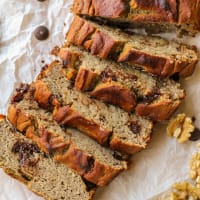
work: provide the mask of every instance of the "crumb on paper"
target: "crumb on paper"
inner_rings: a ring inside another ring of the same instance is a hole
[[[191,136],[191,133],[195,130],[195,126],[194,126],[192,118],[188,117],[187,117],[185,113],[181,113],[183,114],[178,114],[175,118],[171,119],[167,127],[167,135],[170,137],[175,137],[179,143],[183,143],[187,141],[188,141]]]

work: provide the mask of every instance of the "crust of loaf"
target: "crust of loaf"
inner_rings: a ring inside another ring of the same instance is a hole
[[[170,76],[174,74],[174,69],[173,71],[174,66],[174,62],[166,58],[161,57],[154,55],[149,54],[139,51],[134,50],[130,47],[127,46],[121,53],[118,58],[118,62],[126,62],[139,65],[142,65],[145,70],[153,74],[164,77],[166,76]]]
[[[146,148],[146,146],[143,146],[138,144],[132,145],[128,143],[125,143],[127,144],[121,142],[117,137],[113,136],[111,139],[110,144],[111,148],[114,149],[121,149],[121,151],[127,154],[133,154],[138,152]],[[150,137],[146,139],[146,142],[149,142],[150,138]]]
[[[100,0],[102,1],[94,0],[75,0],[73,6],[72,10],[76,13],[87,14],[91,15],[104,16],[109,16],[113,18],[114,18],[125,15],[127,11],[127,6],[124,0],[109,0],[111,1],[105,0]]]
[[[98,75],[98,74],[93,72],[90,70],[84,69],[84,67],[79,70],[78,69],[77,75],[75,81],[75,85],[76,89],[80,90],[81,91],[87,91],[93,89],[94,86],[97,81]]]
[[[141,116],[149,117],[150,118],[154,121],[157,121],[157,119],[160,119],[160,121],[168,119],[172,114],[179,106],[181,103],[181,101],[173,101],[175,102],[167,101],[159,101],[161,102],[156,102],[151,104],[145,103],[139,103],[136,107],[136,113]]]
[[[169,59],[162,57],[135,50],[129,45],[125,42],[121,42],[113,38],[105,32],[101,31],[90,22],[80,18],[80,17],[76,16],[70,27],[69,31],[66,36],[67,41],[75,45],[81,46],[90,51],[93,55],[97,55],[102,58],[107,58],[111,57],[118,62],[125,62],[131,64],[136,65],[150,73],[163,77],[168,77],[174,74],[183,71],[185,72],[178,75],[185,77],[190,76],[194,69],[195,63],[196,65],[197,60],[193,61],[193,63],[189,63],[186,61],[175,61],[175,59]],[[91,27],[86,29],[85,27]],[[77,32],[77,29],[81,31]],[[79,39],[81,36],[81,40]]]
[[[70,167],[75,170],[87,180],[99,186],[103,186],[108,184],[112,179],[120,173],[123,169],[115,169],[98,162],[98,160],[93,160],[93,158],[80,150],[74,145],[72,143],[66,153],[62,155],[59,155],[55,156],[55,160],[66,164]],[[92,165],[91,161],[93,161]],[[90,170],[87,169],[91,168],[90,169]]]
[[[115,19],[123,20],[133,26],[137,24],[148,23],[152,24],[156,23],[158,27],[161,23],[165,23],[172,26],[176,26],[177,28],[181,28],[186,31],[191,32],[197,33],[200,29],[200,13],[199,15],[200,4],[199,0],[193,0],[195,1],[187,0],[183,0],[179,1],[173,0],[161,0],[157,1],[153,0],[148,1],[144,0],[132,0],[128,1],[116,0],[111,1],[109,0],[99,1],[83,0],[85,1],[79,0],[75,0],[73,6],[72,10],[75,14],[82,15],[86,15],[92,17],[101,17],[105,20],[106,19],[112,19],[117,20]],[[190,27],[184,27],[187,23]]]
[[[90,50],[93,55],[97,55],[101,57],[102,58],[107,58],[111,53],[114,49],[116,49],[122,45],[119,41],[114,41],[111,37],[97,29],[91,24],[85,21],[77,16],[75,16],[75,17],[66,36],[68,41],[74,44],[81,46],[83,46],[85,49]]]
[[[109,130],[104,130],[97,124],[91,120],[87,119],[86,117],[82,116],[78,113],[79,112],[74,110],[68,106],[62,106],[64,107],[55,108],[53,115],[56,122],[62,126],[68,126],[77,128],[80,130],[81,130],[87,134],[91,137],[98,141],[100,144],[104,145],[106,144],[111,133]]]
[[[59,143],[63,146],[58,146],[59,144],[56,145],[61,148],[56,148],[55,154],[54,155],[54,159],[57,161],[67,165],[69,167],[85,178],[87,180],[99,186],[103,186],[107,184],[116,176],[122,171],[127,168],[126,167],[118,169],[117,168],[113,168],[102,163],[101,163],[97,160],[93,160],[92,156],[89,155],[85,153],[76,146],[76,145],[71,142],[66,142],[61,139],[61,143]],[[34,124],[30,124],[25,133],[27,138],[31,139],[32,140],[46,153],[52,153],[51,149],[44,138],[38,136],[38,134],[35,130],[34,128]],[[19,122],[17,125],[13,119],[23,118],[27,119],[31,119],[34,117],[26,115],[26,113],[15,105],[10,104],[8,111],[8,118],[11,123],[18,129],[18,127],[22,128]],[[62,151],[67,145],[68,147],[65,151],[65,153],[62,153]]]
[[[129,89],[124,87],[120,84],[113,82],[109,82],[111,83],[101,83],[95,87],[93,91],[91,92],[90,93],[91,96],[110,104],[116,105],[120,107],[126,111],[129,112],[133,111],[136,105],[136,97],[134,93]]]
[[[179,22],[178,20],[179,25],[183,24],[187,24],[191,25],[191,32],[194,28],[194,30],[200,30],[200,11],[199,13],[200,7],[200,1],[198,0],[192,0],[194,1],[188,0],[182,0],[180,1],[179,10]]]

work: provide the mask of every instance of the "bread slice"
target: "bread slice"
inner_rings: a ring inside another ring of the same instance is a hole
[[[43,108],[52,109],[52,104],[54,107],[54,118],[61,126],[74,127],[85,133],[103,145],[109,145],[112,149],[129,154],[131,154],[145,148],[150,138],[152,130],[152,123],[151,121],[138,116],[134,114],[130,114],[117,107],[111,105],[107,105],[97,100],[89,98],[89,96],[85,93],[80,92],[74,89],[72,83],[68,81],[62,72],[62,65],[55,62],[48,66],[48,68],[41,73],[35,84],[35,88],[34,97]]]
[[[185,95],[184,90],[180,88],[180,84],[168,79],[163,79],[163,80],[150,76],[143,72],[124,64],[118,64],[108,60],[104,60],[92,55],[78,47],[71,45],[67,45],[60,48],[58,55],[62,60],[64,67],[64,72],[67,78],[73,82],[76,88],[81,91],[87,91],[90,96],[111,104],[116,105],[129,112],[136,111],[137,115],[145,116],[155,121],[161,121],[169,118],[173,112],[177,109]]]
[[[64,164],[73,169],[87,180],[97,185],[102,186],[107,184],[116,176],[122,171],[127,168],[126,162],[115,158],[115,152],[103,147],[91,139],[87,136],[74,129],[70,129],[62,130],[58,124],[53,120],[52,114],[40,108],[34,99],[31,92],[23,94],[22,100],[18,100],[10,104],[8,111],[8,118],[11,123],[20,131],[25,134],[28,138],[33,140],[43,151],[49,155],[52,155],[55,160]]]
[[[0,116],[0,167],[9,175],[26,184],[29,189],[48,200],[91,200],[94,192],[94,190],[88,191],[85,183],[82,179],[80,175],[63,165],[55,162],[49,157],[42,153],[36,145],[32,143],[32,141],[27,139],[21,134],[15,131],[13,127],[6,121],[4,116]]]
[[[182,34],[186,33],[193,35],[200,31],[200,17],[199,13],[200,7],[200,0],[179,0],[181,1],[173,0],[156,1],[136,0],[129,0],[125,1],[121,0],[101,0],[103,1],[95,0],[74,0],[72,11],[76,14],[89,17],[102,21],[106,22],[112,25],[117,25],[122,27],[131,28],[145,28],[149,32],[155,33],[159,32],[168,31],[173,31],[175,30]]]
[[[89,51],[94,55],[97,55],[102,58],[109,58],[113,59],[118,62],[124,63],[124,62],[134,67],[138,67],[146,71],[158,76],[165,77],[169,77],[175,74],[179,74],[180,77],[185,77],[190,76],[193,72],[196,65],[198,61],[198,55],[196,47],[177,43],[173,41],[168,41],[159,37],[146,36],[135,34],[130,35],[123,32],[118,29],[114,29],[107,26],[101,26],[88,20],[83,19],[77,16],[74,19],[66,36],[67,41],[75,45],[83,47]]]

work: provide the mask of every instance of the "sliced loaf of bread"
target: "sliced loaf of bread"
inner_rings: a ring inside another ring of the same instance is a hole
[[[143,36],[144,35],[134,34],[130,35],[123,32],[118,29],[114,29],[110,27],[101,25],[79,17],[76,15],[66,36],[67,41],[75,45],[81,46],[90,51],[93,55],[97,55],[102,58],[109,58],[113,59],[118,62],[124,62],[134,67],[138,67],[146,71],[159,76],[164,77],[169,77],[175,74],[179,74],[179,76],[184,77],[190,76],[193,72],[196,65],[198,61],[198,55],[196,47],[182,44],[172,41],[168,41],[159,37]]]
[[[105,145],[109,144],[112,149],[130,154],[134,153],[146,147],[151,135],[152,129],[152,122],[137,115],[128,113],[117,107],[112,106],[91,98],[85,93],[76,90],[70,81],[69,82],[62,72],[63,66],[56,62],[48,66],[46,70],[42,71],[34,85],[34,97],[42,108],[52,109],[52,105],[54,108],[54,118],[61,126],[74,127],[87,134],[99,142],[100,144]]]
[[[8,114],[8,118],[11,123],[20,131],[25,134],[27,138],[31,139],[47,154],[52,156],[55,160],[64,164],[76,171],[79,175],[83,176],[86,180],[100,186],[106,185],[108,183],[120,172],[127,168],[126,162],[115,158],[115,152],[103,147],[87,136],[74,129],[70,129],[62,130],[58,124],[53,120],[52,114],[40,108],[36,102],[33,97],[33,93],[30,91],[21,96],[21,100],[16,100],[16,96],[19,96],[19,92],[14,96],[15,102],[9,105]]]
[[[9,175],[26,184],[29,189],[48,200],[92,200],[93,191],[88,191],[85,183],[82,179],[80,175],[63,165],[55,162],[49,157],[42,153],[36,145],[30,140],[26,139],[23,135],[19,133],[6,121],[4,116],[0,116],[0,167]]]
[[[72,11],[76,14],[83,16],[92,17],[90,18],[95,19],[109,23],[111,25],[115,25],[128,28],[144,28],[148,31],[155,33],[165,31],[172,31],[176,30],[180,33],[184,33],[195,34],[200,31],[200,17],[199,13],[200,7],[200,0],[164,0],[160,1],[148,0],[130,0],[126,1],[118,0],[74,0]]]
[[[61,59],[64,67],[64,72],[66,77],[73,82],[76,88],[81,91],[88,91],[89,95],[105,102],[116,105],[129,112],[135,111],[138,115],[147,117],[155,121],[161,121],[169,118],[173,112],[177,109],[185,95],[184,90],[180,88],[180,84],[168,79],[160,79],[149,75],[143,72],[124,64],[120,64],[107,60],[101,59],[75,46],[70,45],[70,46],[67,45],[60,48],[58,55]]]

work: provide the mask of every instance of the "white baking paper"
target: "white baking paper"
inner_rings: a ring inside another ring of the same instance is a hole
[[[15,87],[21,82],[29,82],[33,81],[43,65],[52,59],[49,53],[56,45],[60,46],[64,41],[64,36],[68,28],[73,16],[69,13],[72,0],[48,0],[41,2],[34,0],[1,0],[0,3],[0,113],[6,114],[7,107],[9,99]],[[166,123],[155,127],[153,137],[147,149],[137,154],[133,158],[133,163],[128,170],[120,175],[110,184],[106,187],[98,190],[94,200],[145,200],[150,199],[168,189],[174,182],[188,179],[189,164],[189,160],[192,154],[196,149],[197,142],[188,142],[184,144],[179,144],[173,139],[166,137]],[[191,116],[195,116],[196,120],[196,126],[200,128],[200,66],[199,63],[192,78],[182,81],[187,93],[187,97],[178,112],[184,112]],[[0,200],[37,200],[42,199],[29,191],[20,183],[10,178],[0,170]],[[40,42],[35,39],[33,35],[34,29],[40,25],[44,25],[48,27],[50,31],[50,37],[45,41]],[[189,44],[196,44],[200,50],[200,34],[194,38],[186,38],[178,39]],[[174,35],[163,34],[166,38],[174,37]]]

